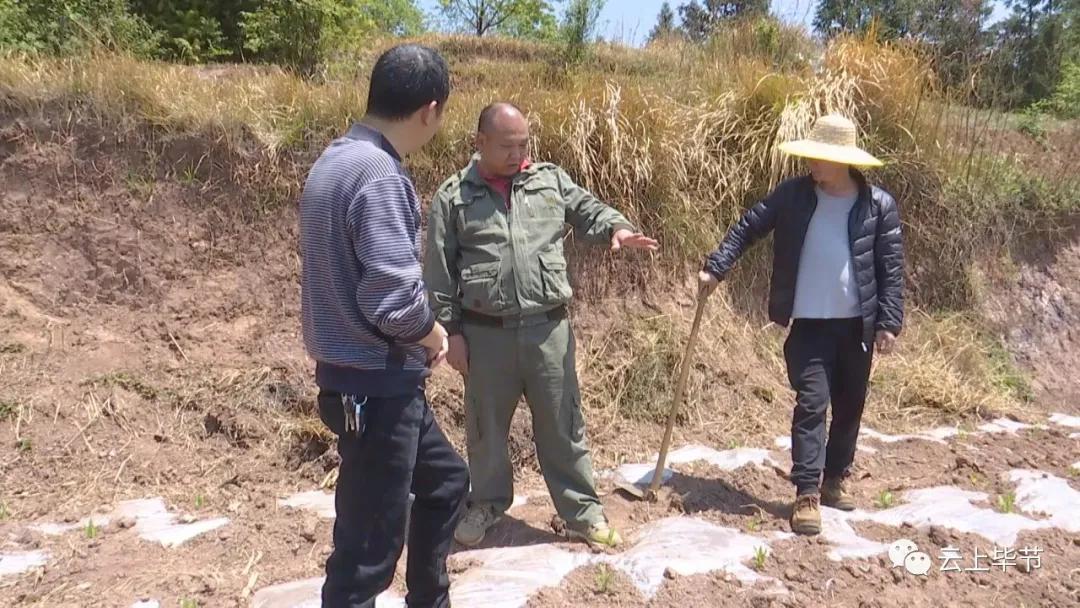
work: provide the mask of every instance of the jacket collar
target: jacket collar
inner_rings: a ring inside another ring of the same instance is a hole
[[[462,181],[478,187],[486,187],[487,183],[479,167],[479,153],[474,153],[468,164],[463,171]],[[530,164],[524,168],[512,178],[515,181],[519,181],[533,174],[536,162],[530,161]]]
[[[375,145],[387,153],[397,161],[401,162],[401,156],[390,142],[380,131],[362,123],[357,122],[353,125],[347,133],[345,137],[357,141],[366,141]]]

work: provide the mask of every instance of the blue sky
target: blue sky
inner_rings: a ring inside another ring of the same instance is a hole
[[[600,33],[606,39],[633,45],[642,44],[656,21],[657,15],[664,0],[607,0],[600,19]],[[773,13],[785,21],[810,27],[817,0],[771,0]],[[426,10],[433,12],[438,4],[436,0],[420,0],[419,4]],[[994,20],[1004,16],[1007,12],[1000,1],[996,3]],[[670,0],[673,8],[681,4],[683,0]]]

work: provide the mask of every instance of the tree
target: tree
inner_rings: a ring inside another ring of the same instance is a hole
[[[933,52],[933,56],[938,74],[946,84],[952,86],[963,85],[984,60],[990,40],[985,26],[992,12],[991,0],[937,0],[923,3],[915,10],[912,26],[913,35],[927,44]]]
[[[682,5],[678,8],[683,25],[683,31],[690,39],[699,42],[707,40],[722,22],[735,18],[754,15],[767,15],[769,4],[768,0],[737,0],[733,1],[711,0],[705,0],[703,5],[696,0],[690,2]]]
[[[567,61],[574,63],[581,61],[584,57],[589,45],[595,37],[600,14],[606,0],[571,0],[565,11],[562,29],[562,35]]]
[[[546,0],[439,0],[441,10],[444,15],[454,26],[479,36],[497,32],[533,38],[532,33],[541,32],[554,24],[554,15],[551,3]]]
[[[651,31],[647,40],[650,42],[667,38],[677,34],[678,28],[675,22],[675,15],[669,3],[666,0],[662,5],[659,13],[657,23]]]
[[[1000,101],[1008,106],[1026,105],[1050,97],[1062,79],[1063,62],[1068,50],[1070,37],[1076,34],[1068,29],[1077,6],[1074,1],[1050,0],[1009,0],[1008,4],[1014,13],[994,28],[994,57],[992,86]]]
[[[538,2],[534,0],[524,4],[521,10],[515,11],[511,16],[501,27],[497,29],[497,33],[516,38],[548,41],[552,41],[558,38],[560,27],[559,21],[550,2]],[[558,2],[563,0],[554,0]]]
[[[845,33],[865,33],[872,24],[876,24],[879,35],[887,39],[900,38],[908,35],[911,31],[917,5],[926,4],[917,0],[819,0],[813,23],[815,31],[828,38]]]

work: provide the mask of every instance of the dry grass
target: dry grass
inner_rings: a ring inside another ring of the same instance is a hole
[[[762,32],[751,23],[717,38],[709,48],[670,42],[641,51],[600,46],[586,64],[570,72],[549,60],[549,48],[524,42],[453,37],[425,38],[451,59],[455,87],[446,128],[431,145],[408,162],[422,192],[428,193],[469,158],[476,113],[495,98],[518,102],[533,124],[535,158],[561,163],[577,180],[623,211],[665,246],[654,264],[621,265],[618,282],[656,286],[657,267],[668,272],[660,287],[676,286],[746,207],[800,167],[774,150],[776,142],[804,135],[819,114],[836,111],[855,117],[872,149],[891,164],[876,176],[900,199],[907,231],[914,305],[961,311],[972,306],[969,265],[997,255],[998,248],[1080,208],[1064,177],[1048,177],[1033,191],[1021,177],[1002,170],[998,151],[988,144],[988,115],[952,107],[920,54],[907,47],[846,38],[821,50],[793,31]],[[303,80],[276,68],[178,66],[109,55],[63,59],[0,59],[0,104],[10,116],[63,115],[123,132],[190,136],[213,143],[210,154],[225,152],[247,197],[253,192],[267,210],[292,204],[312,156],[362,113],[367,67],[386,41],[353,58],[327,67],[320,80]],[[740,437],[757,434],[789,405],[778,348],[783,333],[759,327],[767,255],[763,247],[749,255],[731,281],[730,306],[713,305],[690,388],[684,424]],[[884,422],[907,423],[1001,411],[1018,404],[1016,392],[1001,383],[1001,358],[969,319],[923,317],[905,338],[905,353],[880,363],[873,389]],[[594,418],[651,422],[662,420],[688,324],[686,309],[666,308],[664,313],[635,316],[596,339],[583,354],[586,404]],[[326,439],[309,400],[267,394],[269,386],[291,386],[301,370],[259,370],[186,378],[166,396],[180,409],[243,411],[265,405],[275,428],[289,437]],[[165,167],[174,180],[198,172],[190,167]]]

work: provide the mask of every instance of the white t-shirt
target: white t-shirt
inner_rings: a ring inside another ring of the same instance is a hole
[[[858,286],[854,273],[848,229],[849,215],[857,199],[857,193],[839,197],[830,195],[816,187],[817,207],[807,229],[798,269],[792,318],[820,319],[860,317]]]

